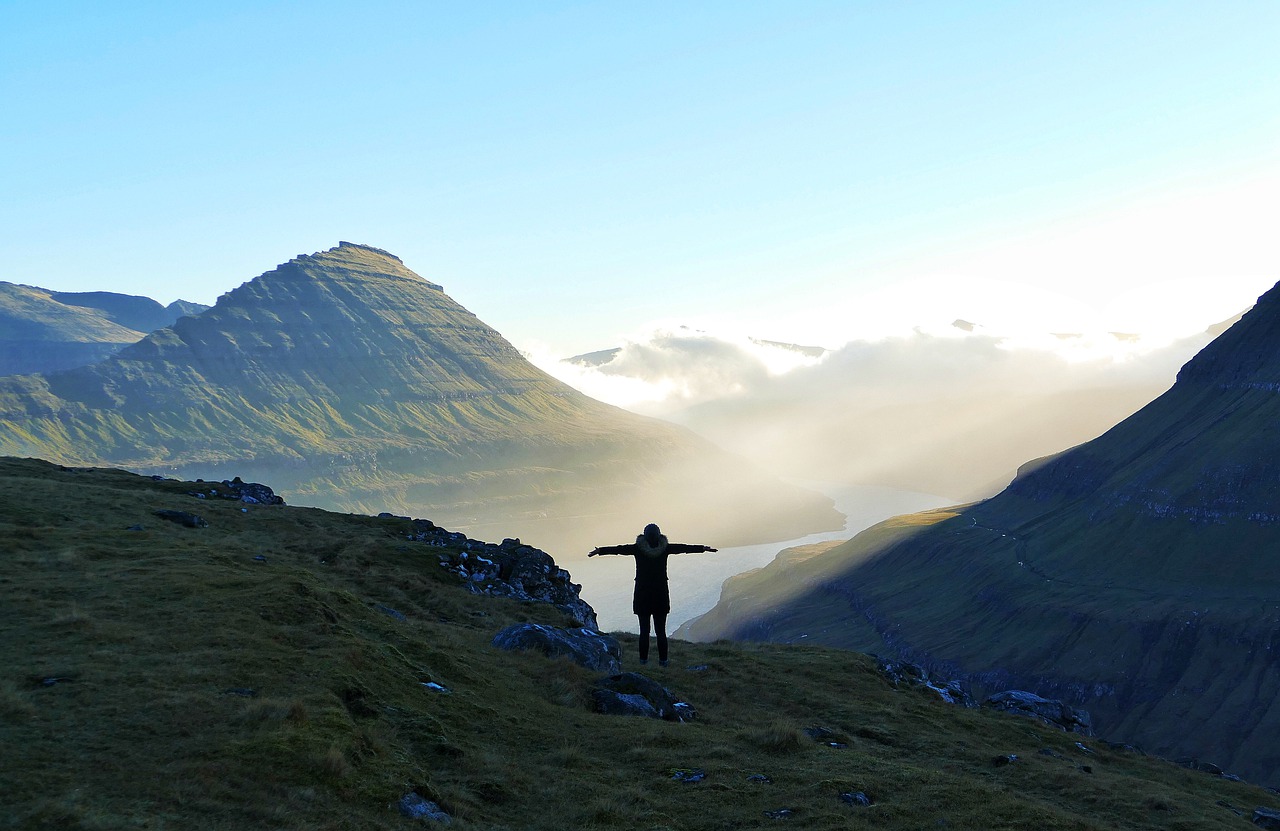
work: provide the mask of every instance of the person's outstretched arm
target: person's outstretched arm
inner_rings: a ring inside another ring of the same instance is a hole
[[[667,546],[667,553],[671,554],[692,553],[715,552],[719,549],[705,545],[672,543]]]
[[[619,545],[600,547],[595,548],[587,554],[589,557],[601,555],[612,555],[631,554],[634,546],[630,544]]]

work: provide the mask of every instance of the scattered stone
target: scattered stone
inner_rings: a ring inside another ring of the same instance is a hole
[[[848,792],[840,794],[840,800],[852,806],[859,806],[866,807],[873,804],[871,799],[863,792]]]
[[[1088,755],[1096,755],[1094,751],[1090,748],[1082,743],[1077,741],[1074,744],[1075,747],[1084,753]]]
[[[968,707],[975,706],[972,697],[963,689],[960,680],[944,680],[932,678],[926,669],[916,664],[886,659],[878,659],[877,666],[881,674],[895,686],[923,687],[932,691],[947,703]]]
[[[693,665],[686,667],[686,671],[693,672],[706,672],[710,670],[710,666],[707,664],[700,664],[698,665]]]
[[[1058,753],[1054,750],[1050,748],[1043,748],[1037,752],[1041,755],[1049,756],[1055,758],[1064,758]]]
[[[1131,744],[1119,742],[1110,742],[1106,742],[1109,749],[1117,752],[1130,753],[1138,755],[1146,755],[1144,751],[1140,748]]]
[[[1214,803],[1218,806],[1224,808],[1239,816],[1244,817],[1244,811],[1229,803],[1224,800],[1218,800]]]
[[[773,780],[768,776],[764,774],[752,774],[746,778],[746,781],[753,784],[772,784]]]
[[[993,766],[998,767],[1006,766],[1019,761],[1019,758],[1017,754],[1007,754],[1003,755],[999,755],[993,758],[992,761]]]
[[[820,726],[811,726],[803,729],[803,731],[806,735],[815,741],[835,749],[845,749],[849,746],[843,738],[828,728]]]
[[[697,713],[688,703],[680,701],[666,688],[649,678],[637,673],[623,672],[599,680],[592,694],[597,712],[612,715],[631,715],[658,718],[670,721],[685,722],[693,720]]]
[[[141,531],[145,531],[145,527],[140,524],[136,524],[126,528],[125,531],[135,531],[133,532]]]
[[[1078,769],[1082,772],[1088,774],[1092,774],[1093,772],[1092,766],[1088,765],[1081,765]]]
[[[426,799],[415,792],[411,792],[404,795],[399,801],[398,805],[400,813],[407,818],[438,822],[442,824],[451,824],[452,820],[451,816],[441,809],[437,803]]]
[[[446,695],[451,694],[451,690],[444,686],[436,682],[420,682],[423,687]]]
[[[187,512],[166,509],[154,511],[154,515],[163,519],[181,524],[186,527],[195,528],[201,528],[208,527],[208,522],[200,516]]]
[[[549,657],[563,656],[588,669],[616,674],[621,668],[621,646],[615,638],[587,628],[568,630],[539,624],[525,623],[513,625],[502,630],[493,638],[492,645],[503,650],[539,650]]]
[[[1280,811],[1264,807],[1259,807],[1254,810],[1252,818],[1253,824],[1265,829],[1280,831]]]
[[[395,609],[381,604],[375,604],[375,608],[379,611],[395,619],[403,622],[407,621],[407,617],[402,613]]]
[[[250,698],[257,697],[258,693],[256,690],[249,688],[230,688],[222,691],[222,694]]]
[[[263,555],[257,555],[252,558],[254,562],[260,562],[265,563],[267,558]]]
[[[1177,760],[1177,764],[1190,769],[1211,774],[1215,776],[1222,776],[1225,771],[1217,765],[1209,762],[1205,762],[1195,759],[1184,759]]]
[[[37,677],[34,681],[36,686],[48,688],[61,683],[75,682],[75,679],[70,677]]]
[[[982,706],[1036,719],[1048,725],[1070,732],[1078,733],[1088,736],[1092,735],[1091,717],[1086,710],[1071,707],[1058,700],[1046,699],[1032,693],[1020,690],[1008,690],[991,695],[983,702]]]
[[[790,808],[783,808],[775,810],[763,812],[765,817],[772,819],[788,819],[795,816],[795,810]]]
[[[236,499],[247,504],[284,505],[286,501],[277,495],[270,487],[259,483],[245,483],[238,476],[231,480],[225,480],[221,483],[231,492],[227,498]]]
[[[691,769],[677,768],[669,771],[671,779],[685,783],[696,783],[704,781],[707,775],[703,769]]]

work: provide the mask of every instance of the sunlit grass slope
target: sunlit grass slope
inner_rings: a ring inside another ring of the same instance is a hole
[[[682,724],[594,714],[587,704],[596,675],[567,662],[491,648],[493,633],[518,620],[567,625],[552,606],[471,595],[438,562],[439,549],[408,540],[406,521],[190,497],[195,485],[6,458],[0,468],[0,827],[78,829],[392,829],[422,827],[398,813],[396,802],[412,789],[439,803],[462,829],[712,829],[777,827],[765,812],[792,809],[791,828],[1104,829],[1243,829],[1255,805],[1280,805],[1275,795],[1087,740],[1088,754],[1069,736],[1027,720],[945,705],[926,690],[893,688],[865,655],[820,648],[675,642],[672,667],[643,669],[698,709],[696,721]],[[192,529],[154,516],[161,509],[198,512],[209,527]],[[848,749],[831,748],[804,735],[807,727],[827,727]],[[671,779],[676,768],[703,769],[706,779],[690,785]],[[871,806],[848,806],[841,793],[868,794]],[[634,639],[628,639],[626,664],[634,671]],[[1020,758],[1001,767],[992,760],[1008,753]]]

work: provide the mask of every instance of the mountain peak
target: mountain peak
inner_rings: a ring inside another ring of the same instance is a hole
[[[399,257],[384,249],[343,240],[336,246],[326,250],[309,254],[299,254],[267,275],[301,268],[303,274],[313,277],[324,275],[363,278],[395,278],[411,280],[442,292],[441,285],[425,279],[405,266]]]

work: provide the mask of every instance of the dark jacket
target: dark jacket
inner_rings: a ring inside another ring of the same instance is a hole
[[[633,544],[600,547],[593,550],[590,555],[629,555],[635,558],[636,567],[635,588],[633,599],[633,613],[639,616],[670,613],[667,567],[667,557],[673,554],[706,552],[716,550],[708,546],[693,544],[670,543],[665,536],[660,536],[656,546],[650,546],[644,536],[640,535]]]

